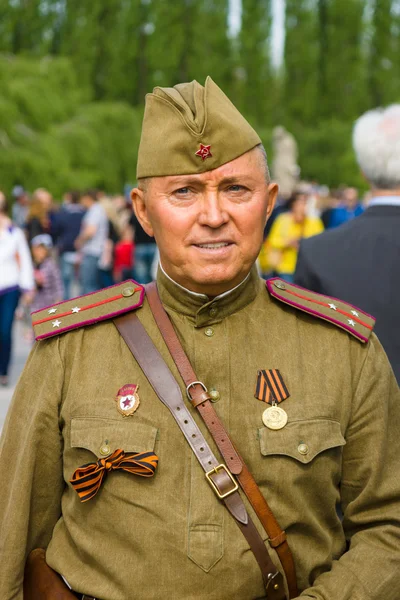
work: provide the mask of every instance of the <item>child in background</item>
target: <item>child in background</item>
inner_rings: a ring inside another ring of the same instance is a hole
[[[34,265],[34,275],[36,288],[31,306],[31,312],[33,312],[62,301],[63,297],[63,289],[60,272],[59,268],[51,256],[52,242],[50,235],[46,234],[41,234],[34,237],[31,241],[31,249]]]
[[[135,245],[133,240],[134,234],[132,226],[126,223],[122,233],[121,240],[116,243],[114,250],[114,279],[117,283],[126,279],[132,278],[132,274],[134,262],[134,253]]]

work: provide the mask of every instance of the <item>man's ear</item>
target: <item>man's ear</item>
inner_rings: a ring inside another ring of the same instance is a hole
[[[277,199],[279,188],[277,183],[272,182],[268,186],[268,201],[265,224],[266,223],[270,216],[274,208]]]
[[[145,195],[144,191],[136,187],[131,190],[130,195],[132,202],[133,209],[138,220],[140,224],[144,230],[149,236],[154,237],[153,229],[150,221],[148,215],[147,207],[145,199]]]

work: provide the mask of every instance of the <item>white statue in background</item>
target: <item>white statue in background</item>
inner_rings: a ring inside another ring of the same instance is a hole
[[[273,178],[279,185],[280,196],[287,198],[292,194],[299,180],[300,170],[298,163],[298,149],[296,141],[293,135],[286,130],[283,126],[278,126],[273,129],[273,153],[272,172]]]

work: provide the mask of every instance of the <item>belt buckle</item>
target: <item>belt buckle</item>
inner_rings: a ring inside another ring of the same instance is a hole
[[[216,494],[221,500],[236,492],[239,487],[233,476],[228,469],[225,464],[221,463],[215,467],[211,470],[205,473],[207,479],[211,485]],[[223,470],[228,476],[233,484],[233,488],[222,494],[221,493],[216,485],[212,479],[211,474],[217,474],[219,470]]]
[[[207,388],[203,382],[199,381],[192,381],[186,388],[186,393],[189,400],[190,401],[192,402],[193,399],[190,393],[190,388],[195,386],[196,385],[200,385],[203,389],[203,391],[207,393]]]

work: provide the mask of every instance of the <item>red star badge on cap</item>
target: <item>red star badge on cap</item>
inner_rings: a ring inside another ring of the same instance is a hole
[[[195,154],[196,156],[200,156],[204,162],[205,158],[212,157],[212,154],[210,150],[211,146],[210,145],[206,145],[200,144],[200,148]]]

